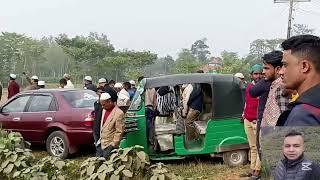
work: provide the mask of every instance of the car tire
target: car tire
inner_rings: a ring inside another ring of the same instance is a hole
[[[246,164],[248,161],[248,152],[245,150],[234,150],[236,151],[224,152],[223,155],[223,159],[224,163],[231,167],[240,166]]]
[[[65,133],[61,131],[53,131],[48,137],[46,143],[46,148],[48,153],[52,156],[58,157],[62,159],[64,159],[68,157],[69,153],[69,142],[67,137]]]

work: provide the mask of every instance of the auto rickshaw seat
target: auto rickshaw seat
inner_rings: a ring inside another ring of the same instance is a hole
[[[157,124],[155,127],[155,133],[156,135],[171,134],[175,134],[176,130],[176,124],[172,124],[171,123],[167,124]]]
[[[200,135],[204,135],[206,134],[206,130],[208,125],[208,122],[206,121],[194,121],[194,124],[196,129]]]

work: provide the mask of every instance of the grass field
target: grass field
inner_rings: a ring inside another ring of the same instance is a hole
[[[174,173],[186,179],[221,180],[245,180],[249,178],[240,178],[240,174],[243,174],[249,171],[249,165],[242,166],[240,167],[236,167],[232,168],[222,164],[221,159],[205,158],[191,158],[186,160],[172,161],[162,161],[167,165],[169,170]],[[70,159],[75,161],[80,166],[83,161],[87,158],[94,156],[94,153],[90,152],[83,152]],[[46,151],[44,151],[43,147],[38,147],[32,150],[34,154],[38,159],[44,157],[48,155]]]

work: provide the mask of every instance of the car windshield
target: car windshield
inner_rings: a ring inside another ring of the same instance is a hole
[[[73,108],[92,108],[94,107],[94,103],[98,98],[98,97],[95,92],[91,91],[92,90],[89,90],[85,91],[73,91],[63,92],[63,95],[64,97]]]

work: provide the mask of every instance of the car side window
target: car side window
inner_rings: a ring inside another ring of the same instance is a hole
[[[23,96],[19,97],[12,101],[10,103],[3,107],[2,112],[4,113],[19,112],[23,112],[27,103],[30,98],[30,96]]]
[[[52,100],[52,98],[51,96],[41,95],[39,96],[33,96],[33,97],[27,111],[30,112],[38,112],[49,111]]]

